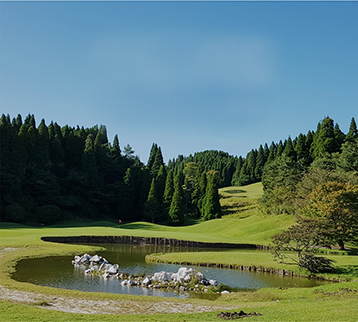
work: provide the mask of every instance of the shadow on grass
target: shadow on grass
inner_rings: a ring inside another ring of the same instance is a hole
[[[233,190],[228,190],[223,192],[230,194],[242,193],[246,193],[247,191],[240,189],[235,189]]]
[[[23,224],[7,222],[1,222],[0,224],[0,228],[3,229],[32,229],[55,228],[62,228],[85,227],[118,227],[118,223],[116,222],[104,221],[88,221],[82,220],[84,221],[66,221],[51,225],[34,222]]]
[[[131,229],[135,230],[139,229],[144,230],[158,230],[158,226],[155,226],[148,223],[149,224],[143,223],[127,223],[129,224],[125,224],[118,226],[118,228],[127,229]]]
[[[339,274],[350,275],[354,276],[358,276],[358,265],[346,265],[344,266],[337,267],[334,269],[334,273]]]

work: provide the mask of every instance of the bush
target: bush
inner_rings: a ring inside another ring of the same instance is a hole
[[[25,209],[21,206],[17,204],[13,204],[15,205],[9,205],[5,207],[5,220],[7,221],[19,223],[25,222],[27,219],[27,215],[28,215]]]
[[[45,205],[36,208],[36,215],[35,217],[36,221],[47,224],[52,224],[62,219],[62,213],[59,207],[58,207],[54,205]]]

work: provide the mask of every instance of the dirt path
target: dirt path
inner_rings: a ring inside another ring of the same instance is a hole
[[[171,313],[189,313],[214,311],[233,308],[228,306],[218,305],[198,305],[186,303],[181,303],[165,301],[155,302],[149,302],[125,300],[93,300],[79,299],[71,297],[53,296],[9,289],[8,289],[0,285],[0,299],[7,301],[37,306],[45,309],[49,309],[72,313],[91,314],[132,314]]]

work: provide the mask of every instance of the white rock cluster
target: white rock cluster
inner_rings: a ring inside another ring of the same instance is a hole
[[[103,257],[96,255],[92,256],[88,254],[84,254],[83,256],[75,256],[75,258],[72,262],[73,265],[86,265],[90,267],[85,270],[85,274],[91,274],[103,277],[104,278],[116,278],[122,280],[121,285],[124,286],[138,286],[152,288],[160,288],[175,289],[179,291],[193,290],[194,291],[202,291],[207,292],[209,288],[218,286],[218,282],[212,279],[206,280],[202,273],[193,269],[194,268],[181,267],[176,273],[164,272],[166,271],[157,272],[152,276],[133,276],[119,271],[119,265],[117,264],[112,265]]]

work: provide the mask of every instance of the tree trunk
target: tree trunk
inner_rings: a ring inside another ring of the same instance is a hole
[[[340,248],[340,250],[345,250],[344,244],[343,240],[338,240],[338,244]]]

